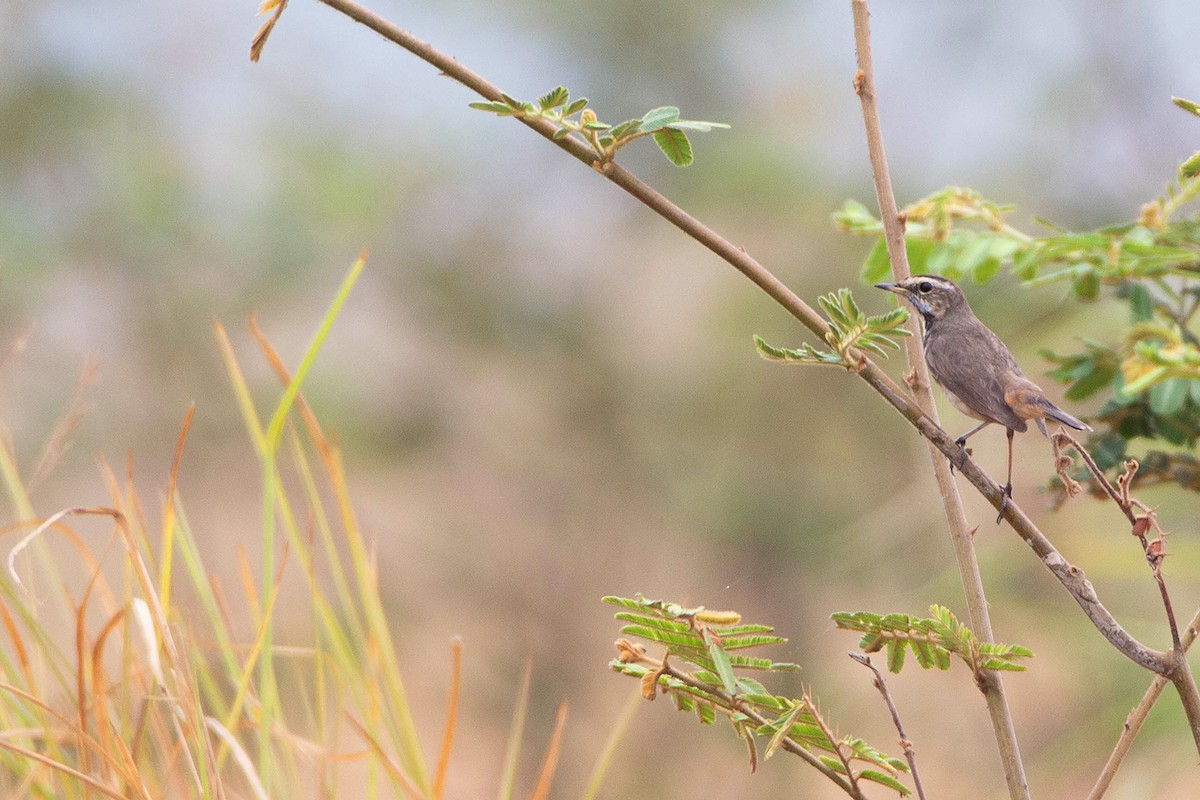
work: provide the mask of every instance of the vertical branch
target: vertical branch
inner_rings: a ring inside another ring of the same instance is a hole
[[[883,225],[885,242],[894,278],[898,281],[910,276],[904,238],[904,221],[899,214],[889,174],[876,100],[870,41],[869,12],[866,0],[851,0],[858,68],[852,83],[861,103],[873,180]],[[930,442],[929,452],[964,590],[971,627],[982,641],[993,641],[987,602],[973,544],[972,531],[967,521],[961,497],[945,456]],[[1014,726],[999,676],[989,670],[980,684],[986,700],[1010,795],[1013,800],[1028,799],[1029,794]],[[940,428],[917,322],[914,314],[907,323],[914,334],[905,341],[907,359],[911,369],[911,385],[920,409]]]

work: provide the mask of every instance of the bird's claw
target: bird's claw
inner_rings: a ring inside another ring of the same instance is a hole
[[[998,515],[995,523],[999,525],[1002,520],[1012,494],[1012,486],[1010,482],[1001,486],[1002,496]]]
[[[951,475],[957,467],[960,471],[965,464],[968,457],[969,453],[965,445],[965,438],[961,437],[955,440],[955,444],[959,446],[960,452],[957,458],[948,458]]]

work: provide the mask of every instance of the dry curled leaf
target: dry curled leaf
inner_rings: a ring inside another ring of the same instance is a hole
[[[250,60],[256,63],[259,59],[266,41],[287,4],[288,0],[263,0],[258,11],[259,16],[273,11],[270,17],[260,27],[253,38],[250,50]]]
[[[642,676],[641,681],[641,691],[643,698],[649,701],[653,701],[657,695],[658,685],[658,680],[664,671],[660,669],[649,672]]]
[[[645,647],[640,644],[631,642],[626,639],[619,639],[614,644],[618,652],[618,660],[622,663],[630,663],[640,661],[645,652]]]

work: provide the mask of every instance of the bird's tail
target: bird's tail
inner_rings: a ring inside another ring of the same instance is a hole
[[[1045,398],[1038,398],[1037,404],[1042,408],[1045,418],[1062,424],[1074,429],[1092,431],[1090,426],[1062,410]],[[1043,419],[1036,419],[1039,428],[1044,435],[1048,435]]]

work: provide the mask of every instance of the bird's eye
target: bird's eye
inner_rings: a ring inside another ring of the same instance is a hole
[[[932,291],[933,285],[928,281],[922,281],[918,286],[918,290],[922,293],[928,293]]]

